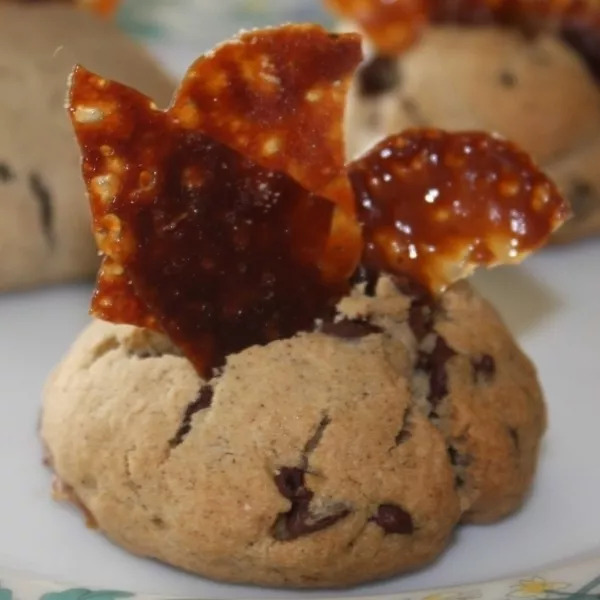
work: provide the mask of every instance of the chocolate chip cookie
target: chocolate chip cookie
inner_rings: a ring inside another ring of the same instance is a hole
[[[545,427],[545,408],[534,368],[520,350],[494,310],[465,283],[456,284],[435,300],[418,288],[386,276],[378,279],[362,274],[350,294],[339,303],[336,318],[318,322],[314,331],[233,353],[211,380],[203,380],[167,338],[140,328],[95,321],[83,333],[46,385],[41,432],[62,493],[82,506],[99,529],[117,543],[139,555],[156,558],[187,570],[224,581],[302,587],[345,586],[394,575],[427,564],[442,552],[459,522],[492,522],[517,509],[525,499],[535,470],[539,443]]]
[[[93,275],[99,263],[92,238],[89,211],[85,201],[86,190],[81,179],[79,154],[64,106],[67,78],[74,64],[82,61],[113,77],[133,83],[152,95],[158,102],[166,104],[174,87],[171,81],[146,53],[108,21],[63,3],[18,3],[0,2],[0,132],[0,205],[3,213],[0,222],[0,291],[19,287]]]

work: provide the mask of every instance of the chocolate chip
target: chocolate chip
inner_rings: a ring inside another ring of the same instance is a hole
[[[282,467],[274,479],[278,490],[286,498],[291,501],[291,507],[289,511],[279,514],[272,528],[272,536],[279,541],[287,541],[322,530],[331,526],[349,514],[351,510],[340,504],[334,505],[330,514],[319,516],[313,515],[310,510],[310,503],[314,494],[305,487],[304,478],[305,474],[303,470],[295,467]]]
[[[510,71],[504,70],[499,73],[499,80],[502,86],[508,88],[513,88],[518,84],[518,80],[515,74]]]
[[[414,533],[414,527],[411,515],[399,506],[394,504],[383,504],[378,507],[376,515],[371,519],[384,530],[386,534],[403,534],[405,535]]]
[[[416,339],[420,341],[430,332],[433,324],[433,315],[430,307],[422,304],[414,300],[409,309],[409,314],[408,323]]]
[[[398,276],[393,279],[394,283],[399,292],[412,299],[411,305],[409,309],[408,323],[415,337],[420,341],[432,330],[433,324],[433,317],[435,302],[429,291],[422,285],[412,278]]]
[[[282,467],[275,477],[275,483],[281,495],[290,500],[296,498],[304,488],[304,471],[298,468]]]
[[[362,265],[356,270],[351,279],[351,285],[353,286],[361,284],[364,284],[364,293],[366,296],[373,297],[376,295],[376,289],[379,278],[379,272]]]
[[[34,197],[37,201],[39,205],[40,216],[42,228],[49,245],[53,247],[55,240],[54,241],[53,221],[54,217],[53,212],[52,197],[47,187],[39,174],[34,172],[29,175],[29,185]]]
[[[488,381],[495,375],[496,370],[496,366],[494,358],[487,354],[482,354],[481,356],[471,359],[471,363],[474,373],[475,381],[483,380]]]
[[[9,182],[15,178],[14,174],[11,168],[6,163],[0,162],[0,182],[5,183]]]
[[[448,387],[446,367],[447,361],[457,353],[448,346],[444,338],[438,335],[436,341],[433,351],[430,353],[420,352],[417,359],[416,368],[425,372],[429,375],[429,381],[430,387],[428,396],[428,400],[434,409],[439,403],[448,393]]]
[[[468,456],[461,453],[453,446],[449,446],[447,450],[450,461],[453,466],[462,467],[468,467],[471,463],[471,458]]]
[[[400,75],[396,58],[380,55],[373,58],[360,68],[358,75],[361,95],[366,96],[374,96],[379,95],[392,89],[400,84]]]
[[[200,411],[209,408],[211,405],[214,392],[212,386],[204,385],[200,390],[195,400],[186,407],[181,423],[174,437],[169,440],[169,447],[174,448],[182,443],[192,427],[191,422],[194,415]]]
[[[151,518],[151,522],[156,528],[160,529],[164,529],[166,525],[162,518],[156,516]]]
[[[514,445],[516,450],[519,451],[520,449],[520,442],[518,430],[514,428],[510,427],[509,426],[508,431],[508,432]]]
[[[321,327],[321,332],[325,334],[345,339],[358,339],[373,334],[382,332],[381,328],[361,319],[344,319],[334,322],[324,322]]]
[[[583,217],[589,214],[594,208],[596,204],[595,198],[596,194],[596,191],[592,184],[581,178],[574,178],[569,184],[566,191],[566,194],[572,206],[576,217]]]

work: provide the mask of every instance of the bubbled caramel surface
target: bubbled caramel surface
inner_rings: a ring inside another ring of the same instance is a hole
[[[554,185],[536,167],[530,157],[508,141],[480,133],[447,133],[437,130],[409,130],[401,134],[387,138],[362,158],[349,165],[349,173],[357,197],[359,218],[364,225],[365,252],[363,262],[371,269],[409,275],[433,291],[440,292],[451,283],[466,276],[478,265],[518,262],[545,242],[548,236],[569,214],[568,206]]]

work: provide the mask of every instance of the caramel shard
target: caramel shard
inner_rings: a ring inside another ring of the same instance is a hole
[[[110,16],[114,14],[118,7],[120,0],[15,0],[25,4],[32,4],[44,2],[45,3],[51,2],[62,3],[69,3],[74,4],[79,7],[85,8],[104,16]]]
[[[479,265],[491,266],[519,262],[546,242],[551,233],[570,216],[570,208],[551,181],[539,170],[528,155],[507,140],[476,132],[452,133],[426,129],[409,131],[385,139],[363,157],[349,165],[349,175],[357,198],[359,219],[363,225],[365,252],[363,260],[367,267],[398,274],[409,275],[436,293],[440,293],[450,284],[469,275]]]
[[[315,319],[327,316],[348,288],[349,275],[356,266],[361,250],[357,224],[341,207],[298,184],[300,177],[317,188],[325,179],[325,172],[339,176],[336,151],[317,130],[307,130],[307,138],[330,149],[323,155],[317,147],[313,154],[323,160],[307,159],[303,165],[295,162],[302,144],[289,141],[302,135],[296,128],[292,137],[287,129],[309,123],[311,113],[293,106],[293,96],[285,92],[286,101],[271,105],[271,110],[291,109],[280,117],[263,115],[264,122],[283,123],[281,146],[260,162],[242,152],[253,153],[254,144],[233,148],[203,131],[203,110],[188,109],[183,123],[181,103],[195,87],[187,79],[170,110],[160,112],[148,98],[120,84],[105,80],[78,66],[72,76],[69,109],[83,156],[83,173],[88,189],[98,247],[105,256],[93,304],[93,314],[114,322],[125,322],[161,329],[182,349],[202,376],[209,377],[215,367],[223,365],[227,354],[313,328]],[[289,47],[298,47],[311,28],[291,26],[276,31],[287,32]],[[279,165],[275,152],[284,153],[284,166],[292,165],[294,177],[264,164]],[[340,55],[328,46],[322,61],[340,61]],[[253,45],[234,42],[241,48],[261,47],[259,32],[255,32]],[[245,62],[236,53],[229,67],[233,72]],[[322,73],[338,77],[337,67],[320,66]],[[246,131],[262,135],[259,121]],[[346,35],[334,38],[348,51]],[[211,119],[218,124],[218,113],[212,108]],[[315,111],[313,127],[322,122]]]
[[[393,55],[401,53],[415,41],[428,21],[430,6],[428,0],[325,0],[325,4],[340,16],[357,24],[375,46],[380,54]]]

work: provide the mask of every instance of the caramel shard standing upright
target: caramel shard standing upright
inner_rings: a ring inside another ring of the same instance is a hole
[[[200,74],[191,68],[171,108],[163,113],[146,97],[122,85],[105,80],[79,67],[73,74],[69,108],[83,155],[83,173],[89,190],[98,245],[106,256],[93,305],[94,314],[108,320],[160,327],[185,352],[201,374],[208,377],[229,353],[311,328],[316,318],[327,315],[348,287],[348,278],[360,256],[360,238],[336,225],[336,214],[345,210],[301,185],[317,188],[343,171],[341,128],[344,97],[326,95],[327,89],[344,86],[360,57],[360,43],[356,35],[330,37],[318,26],[292,26],[248,34],[220,48],[214,56],[199,61]],[[288,45],[312,56],[303,67],[318,69],[318,76],[295,73],[284,64],[281,76],[289,87],[264,103],[251,93],[254,85],[261,89],[267,57],[260,49],[275,35],[279,46]],[[279,154],[256,158],[275,134],[280,141]],[[219,103],[202,89],[226,77]],[[324,97],[314,102],[304,96],[317,85]],[[324,122],[318,107],[321,102],[331,123]],[[299,157],[310,148],[315,151],[302,163]],[[333,244],[344,251],[337,255],[329,252]],[[340,48],[350,57],[341,63]],[[251,98],[256,114],[246,109]],[[357,231],[356,224],[346,218],[349,227]],[[244,83],[237,80],[246,67]]]

